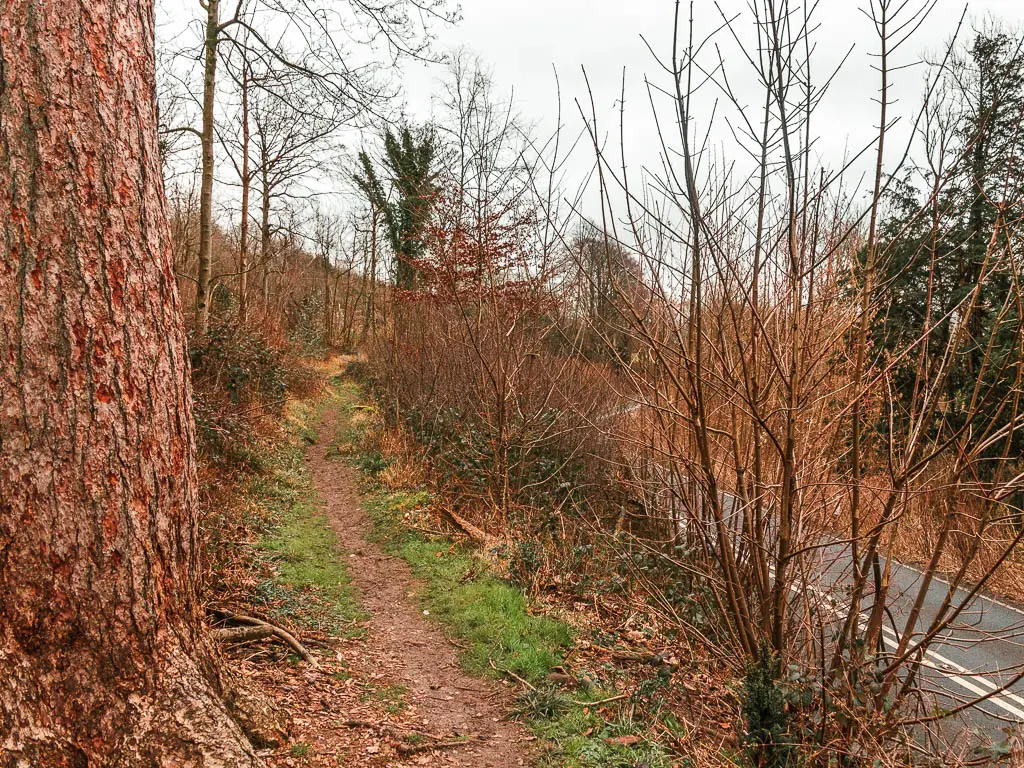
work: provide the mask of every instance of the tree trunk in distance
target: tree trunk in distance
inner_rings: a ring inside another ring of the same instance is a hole
[[[262,298],[264,314],[269,312],[269,290],[271,243],[270,210],[270,196],[269,181],[266,174],[266,158],[261,156],[262,180],[261,223],[261,250],[262,272]]]
[[[326,348],[330,350],[333,345],[333,328],[334,324],[333,311],[333,301],[330,283],[330,261],[329,256],[325,252],[323,263],[324,285],[324,343]]]
[[[239,278],[239,319],[244,324],[247,319],[248,263],[249,200],[251,180],[249,154],[249,140],[248,87],[249,78],[247,62],[243,62],[243,68],[241,85],[242,115],[242,187],[241,206],[240,247],[238,264]]]
[[[217,49],[219,30],[219,0],[206,0],[207,17],[205,31],[204,56],[204,79],[201,142],[202,167],[200,197],[200,233],[196,298],[196,329],[201,332],[206,332],[209,312],[212,241],[212,203],[214,175],[214,114],[216,78]]]
[[[364,336],[368,327],[371,331],[376,329],[376,283],[377,261],[377,224],[378,218],[377,211],[373,207],[371,215],[370,256],[369,282],[368,300],[365,317]]]
[[[109,0],[5,0],[0,6],[0,344],[0,766],[56,766],[216,766],[248,768],[260,764],[220,700],[217,668],[201,630],[194,434],[188,361],[173,268],[156,128],[153,0],[125,4]]]

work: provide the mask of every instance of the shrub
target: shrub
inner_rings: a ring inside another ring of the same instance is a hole
[[[386,418],[407,428],[425,450],[439,476],[439,484],[454,490],[477,510],[492,510],[496,519],[485,521],[508,527],[510,513],[517,507],[529,510],[570,509],[587,497],[591,502],[611,488],[610,475],[614,445],[602,427],[617,403],[608,380],[613,374],[608,368],[582,360],[560,357],[543,349],[544,330],[535,317],[512,302],[496,301],[486,306],[460,307],[430,299],[397,307],[395,324],[410,330],[390,338],[377,338],[370,353],[373,369],[370,377]]]
[[[239,323],[232,312],[216,318],[205,334],[192,334],[189,338],[189,354],[191,366],[198,447],[201,458],[215,462],[238,462],[248,455],[266,417],[279,415],[288,396],[304,396],[316,391],[321,385],[320,377],[301,356],[295,347],[281,338],[273,329]]]
[[[781,663],[779,657],[766,649],[762,649],[758,660],[748,667],[742,690],[742,708],[746,729],[743,741],[753,764],[759,768],[790,768],[795,765],[795,751],[789,732],[790,719],[785,691],[780,683]]]

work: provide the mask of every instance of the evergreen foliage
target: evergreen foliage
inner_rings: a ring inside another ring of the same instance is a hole
[[[760,768],[788,768],[795,765],[795,749],[789,738],[789,717],[785,692],[780,685],[781,663],[778,657],[766,649],[762,649],[758,661],[750,666],[743,682],[742,697],[742,707],[746,728],[744,742],[749,752],[752,763]]]
[[[436,191],[432,167],[436,151],[436,141],[433,133],[428,127],[417,131],[404,125],[396,134],[389,127],[384,134],[384,174],[394,194],[390,197],[382,179],[369,155],[364,150],[359,153],[360,172],[355,176],[355,182],[367,197],[371,205],[383,215],[388,239],[395,257],[395,284],[399,289],[410,290],[416,286],[417,264],[422,257],[425,247],[424,232],[430,220]]]
[[[975,393],[1000,394],[1017,379],[1013,369],[1021,342],[1021,308],[1013,303],[1022,270],[1009,231],[1024,212],[1024,170],[1021,166],[1024,138],[1019,130],[1024,113],[1024,38],[996,28],[978,31],[972,43],[950,61],[943,83],[945,96],[934,105],[932,145],[941,139],[953,144],[952,166],[921,170],[927,184],[915,185],[911,177],[893,182],[888,193],[889,215],[880,232],[883,249],[879,278],[886,294],[873,328],[878,351],[892,358],[892,380],[904,406],[895,419],[908,424],[923,383],[944,376],[943,423],[931,426],[956,431],[969,427]],[[966,334],[951,360],[945,354],[955,334]],[[1017,431],[1012,453],[1024,453],[1024,437]],[[914,351],[897,360],[897,353],[908,348]],[[970,298],[980,284],[978,301]]]

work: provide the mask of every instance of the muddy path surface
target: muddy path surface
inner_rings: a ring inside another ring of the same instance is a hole
[[[407,687],[408,716],[420,728],[453,744],[467,737],[470,743],[440,749],[408,760],[408,764],[486,768],[506,768],[532,765],[530,735],[519,725],[504,719],[509,705],[509,692],[500,684],[466,675],[457,664],[456,649],[424,614],[415,597],[417,587],[408,563],[385,553],[378,544],[369,540],[371,525],[357,489],[358,471],[346,463],[326,458],[341,417],[337,409],[329,409],[318,428],[321,439],[308,449],[306,456],[313,482],[342,549],[349,553],[349,570],[366,614],[366,661],[393,683]]]

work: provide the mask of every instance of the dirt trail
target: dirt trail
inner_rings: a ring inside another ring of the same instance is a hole
[[[318,430],[323,439],[309,448],[306,457],[315,487],[343,549],[349,552],[350,574],[360,593],[362,606],[370,616],[366,624],[367,659],[379,664],[389,680],[406,685],[411,716],[425,731],[444,736],[456,734],[477,735],[479,743],[447,749],[429,756],[429,765],[483,768],[506,768],[530,765],[529,736],[521,726],[504,720],[509,693],[496,683],[467,676],[458,667],[454,649],[437,627],[424,617],[413,596],[416,587],[409,565],[402,560],[385,554],[378,544],[368,541],[370,524],[356,489],[357,471],[342,462],[327,460],[326,454],[340,417],[333,409],[326,414]]]

